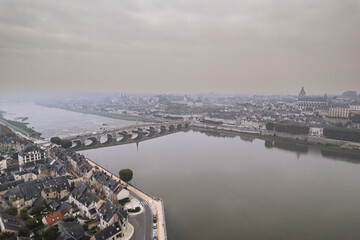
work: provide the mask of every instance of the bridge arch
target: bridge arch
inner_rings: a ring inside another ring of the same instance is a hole
[[[164,126],[162,125],[159,130],[158,132],[159,134],[163,134],[166,133],[167,129],[166,126]]]
[[[113,141],[113,137],[112,134],[108,133],[100,137],[100,141],[98,141],[102,144],[108,144],[112,142]],[[104,136],[106,136],[106,140],[104,141],[102,141]]]
[[[78,148],[83,144],[81,140],[77,139],[73,140],[72,139],[72,144],[71,148],[75,148],[73,149]]]
[[[169,125],[169,129],[168,127],[169,131],[170,132],[174,132],[175,130],[175,126],[173,124]]]
[[[98,141],[97,137],[90,137],[86,138],[86,139],[84,143],[85,146],[93,146],[97,144],[98,142]],[[88,141],[90,140],[91,142],[89,143]]]

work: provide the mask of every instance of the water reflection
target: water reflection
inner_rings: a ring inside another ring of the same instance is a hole
[[[336,150],[325,149],[321,149],[321,155],[324,157],[332,159],[337,160],[345,161],[358,164],[360,163],[360,153],[354,153],[342,151]]]
[[[248,138],[240,140],[235,135],[227,136],[220,134],[194,132],[190,131],[186,133],[182,132],[142,142],[138,152],[133,144],[83,151],[84,154],[116,173],[122,168],[132,168],[137,186],[155,195],[163,198],[165,202],[168,234],[169,239],[321,239],[329,239],[360,238],[360,231],[356,225],[360,220],[360,193],[359,189],[360,183],[359,165],[355,165],[348,161],[330,161],[317,146],[270,141]],[[301,153],[301,162],[296,158]]]

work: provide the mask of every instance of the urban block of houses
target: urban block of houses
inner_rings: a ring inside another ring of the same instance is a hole
[[[119,181],[113,180],[111,176],[102,171],[98,170],[95,171],[94,171],[90,178],[90,183],[96,187],[96,188],[101,190],[104,193],[108,200],[112,201],[116,201],[129,197],[129,191],[123,188]]]
[[[67,196],[70,191],[70,187],[66,177],[60,177],[56,178],[49,178],[42,180],[44,181],[38,180],[30,181],[25,183],[21,183],[14,187],[8,190],[2,197],[8,204],[18,208],[26,207],[32,206],[35,201],[40,197],[42,197],[45,199],[61,199]]]
[[[100,207],[105,201],[101,199],[87,187],[84,183],[80,182],[76,182],[75,187],[71,193],[70,193],[68,201],[72,204],[76,205],[79,209],[82,215],[89,218],[95,218],[97,212]]]

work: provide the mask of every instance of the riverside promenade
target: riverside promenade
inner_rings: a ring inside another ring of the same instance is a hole
[[[115,180],[119,181],[123,184],[126,185],[128,190],[133,193],[144,199],[156,211],[158,220],[157,235],[158,239],[161,240],[167,240],[166,224],[165,219],[164,203],[163,203],[162,199],[151,196],[150,195],[131,185],[124,182],[117,176],[98,164],[87,158],[86,159],[91,166],[96,167],[108,174]],[[152,218],[151,221],[152,223]]]
[[[239,134],[243,133],[256,135],[260,137],[263,136],[272,137],[275,135],[279,138],[286,139],[290,139],[303,142],[315,144],[330,145],[334,145],[344,149],[355,149],[360,150],[360,143],[341,140],[332,139],[324,137],[319,137],[311,136],[307,134],[292,134],[281,132],[265,130],[264,129],[260,130],[251,130],[243,128],[236,127],[230,126],[216,125],[212,125],[197,123],[191,125],[191,129],[203,130],[222,131],[231,133],[235,134]]]

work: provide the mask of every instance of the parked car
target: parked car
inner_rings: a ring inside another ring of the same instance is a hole
[[[155,223],[157,222],[153,223],[153,228],[156,229],[157,227],[157,223]]]

